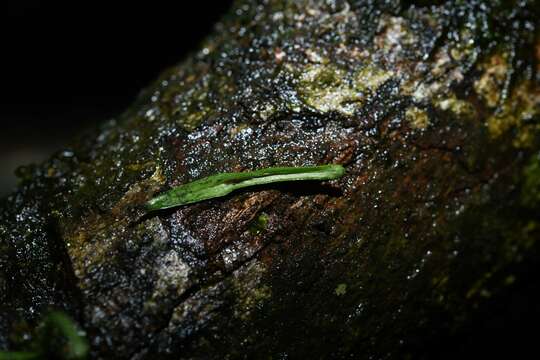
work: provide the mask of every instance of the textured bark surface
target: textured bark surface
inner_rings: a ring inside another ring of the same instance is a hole
[[[93,358],[137,359],[162,357],[181,358],[393,358],[433,356],[433,351],[458,352],[470,324],[494,304],[508,304],[509,294],[531,281],[526,273],[538,263],[540,188],[540,64],[539,7],[538,1],[342,1],[238,1],[197,53],[162,75],[122,117],[108,122],[73,148],[59,152],[43,165],[20,168],[20,189],[0,204],[0,349],[23,349],[42,314],[52,307],[71,314],[87,332]],[[272,166],[297,166],[340,163],[348,169],[344,178],[326,183],[281,184],[242,191],[229,196],[145,216],[140,206],[157,193],[179,184],[221,172],[249,170]]]

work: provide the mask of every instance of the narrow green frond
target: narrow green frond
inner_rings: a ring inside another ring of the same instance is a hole
[[[346,172],[342,165],[328,165],[305,167],[276,167],[247,172],[217,174],[185,184],[176,187],[150,200],[147,204],[148,211],[154,211],[184,205],[227,195],[233,191],[242,188],[253,186],[280,182],[310,180],[330,180],[339,178]]]

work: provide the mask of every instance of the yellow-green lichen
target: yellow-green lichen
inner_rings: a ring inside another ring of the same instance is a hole
[[[343,283],[339,283],[334,291],[337,296],[344,296],[347,292],[347,284]]]
[[[374,40],[375,45],[384,52],[387,57],[392,60],[398,57],[401,51],[405,48],[412,46],[419,41],[413,30],[410,27],[408,20],[403,17],[399,17],[384,15],[382,15],[378,26],[379,32]]]
[[[311,49],[307,49],[305,52],[306,56],[310,62],[315,63],[325,64],[329,63],[329,59],[323,56],[318,52],[315,51]]]
[[[355,73],[350,73],[331,64],[327,65],[316,64],[307,66],[303,71],[300,77],[297,89],[300,98],[305,104],[319,112],[324,113],[334,111],[339,112],[345,115],[351,115],[364,103],[366,98],[370,93],[374,93],[377,89],[380,86],[392,76],[392,72],[386,72],[380,69],[370,66],[363,68]]]
[[[253,110],[259,115],[259,116],[262,120],[266,120],[270,118],[275,114],[277,110],[275,105],[269,102],[267,102],[259,106]]]
[[[126,169],[132,171],[136,172],[140,172],[155,166],[155,162],[153,161],[146,161],[148,162],[140,163],[134,163],[126,165]],[[160,172],[158,169],[157,172]]]
[[[471,32],[467,29],[463,29],[460,33],[460,41],[440,47],[433,55],[433,60],[429,64],[429,71],[431,75],[431,81],[425,78],[419,79],[413,72],[403,77],[403,81],[401,88],[403,94],[412,96],[416,102],[435,102],[436,106],[450,107],[450,110],[463,111],[462,104],[449,102],[444,103],[453,84],[460,83],[464,80],[466,69],[466,64],[473,61],[476,54],[474,50],[475,47]]]
[[[455,95],[456,94],[452,94],[445,98],[438,101],[435,105],[440,109],[444,111],[448,111],[452,112],[456,116],[461,117],[474,118],[476,113],[474,106],[470,102],[463,100],[458,99]]]
[[[363,91],[368,91],[373,94],[378,88],[388,80],[394,76],[394,73],[391,71],[386,71],[380,68],[373,66],[367,66],[362,68],[355,74],[354,79],[354,84],[357,89]]]
[[[347,83],[345,79],[346,73],[334,66],[330,65],[324,66],[318,65],[308,66],[302,75],[298,91],[301,98],[306,104],[320,112],[325,113],[331,111],[337,111],[349,114],[353,114],[353,107],[348,104],[343,103],[361,99],[358,95]]]
[[[513,140],[513,145],[518,148],[526,148],[532,146],[537,139],[540,132],[540,125],[530,120],[540,115],[540,89],[536,88],[528,81],[524,81],[515,87],[510,97],[501,105],[500,110],[487,119],[487,126],[490,134],[493,138],[497,138],[512,130],[514,135]]]
[[[456,42],[452,48],[451,48],[449,53],[453,60],[458,61],[462,61],[471,58],[474,54],[475,43],[474,40],[474,33],[470,29],[465,27],[461,30],[459,34],[460,40]]]
[[[183,122],[182,123],[183,126],[186,130],[191,131],[195,129],[203,120],[209,117],[211,113],[211,109],[207,107],[203,107],[198,111],[191,113],[190,113],[185,117]]]
[[[508,54],[503,52],[495,54],[488,58],[486,61],[479,65],[479,70],[481,70],[482,74],[479,79],[474,82],[474,88],[477,94],[483,99],[487,106],[493,108],[498,106],[500,101],[503,88],[509,71],[508,58]]]
[[[406,110],[405,116],[407,121],[408,121],[412,128],[417,129],[426,129],[429,125],[429,117],[425,110],[415,107],[411,107]]]

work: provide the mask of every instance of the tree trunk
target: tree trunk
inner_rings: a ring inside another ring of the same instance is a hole
[[[92,358],[140,359],[307,358],[427,358],[486,351],[496,353],[528,342],[520,322],[505,323],[521,313],[538,320],[538,298],[530,299],[537,287],[540,223],[540,65],[539,5],[537,1],[350,1],[270,0],[237,2],[196,54],[163,74],[127,112],[41,165],[20,168],[21,187],[0,205],[0,349],[23,349],[42,315],[54,307],[68,313],[86,330]],[[177,185],[217,173],[252,170],[272,166],[302,166],[331,163],[344,164],[347,174],[331,182],[287,183],[248,189],[220,198],[146,215],[142,205],[155,195]],[[488,329],[492,325],[515,334]]]

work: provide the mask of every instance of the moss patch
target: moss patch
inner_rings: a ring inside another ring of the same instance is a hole
[[[261,233],[266,229],[268,225],[269,219],[268,215],[265,213],[261,213],[251,224],[249,227],[249,232],[253,235],[257,235]]]

